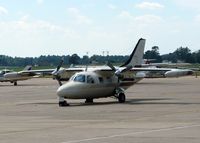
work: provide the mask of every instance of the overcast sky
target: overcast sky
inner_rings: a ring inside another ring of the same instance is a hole
[[[192,51],[196,51],[200,49],[200,0],[0,0],[0,55],[28,57],[44,55],[66,55],[76,53],[81,56],[89,52],[89,56],[96,54],[102,54],[102,51],[109,51],[109,55],[129,55],[140,37],[147,39],[145,50],[151,49],[152,46],[159,46],[161,54],[172,52],[180,46],[188,46]]]

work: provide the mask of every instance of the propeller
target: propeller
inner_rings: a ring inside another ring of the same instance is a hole
[[[55,78],[58,82],[61,87],[62,83],[60,80],[60,78],[61,78],[59,74],[60,69],[63,64],[64,60],[62,59],[56,69],[52,72],[53,78]]]
[[[115,75],[119,78],[123,78],[122,75],[122,73],[127,71],[131,69],[132,67],[133,66],[128,66],[124,69],[116,69],[112,64],[108,62],[107,65],[113,70]]]
[[[117,71],[117,69],[109,62],[107,62],[107,64],[113,71]]]

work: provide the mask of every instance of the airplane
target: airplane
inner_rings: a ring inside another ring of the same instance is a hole
[[[145,77],[145,74],[141,73],[137,75],[137,80],[124,80],[123,73],[127,72],[130,73],[150,70],[151,69],[147,69],[135,68],[129,69],[129,67],[118,68],[118,69],[113,66],[108,64],[108,68],[109,66],[110,68],[98,69],[88,70],[80,72],[75,73],[69,80],[68,82],[62,85],[61,80],[57,79],[60,85],[60,86],[57,91],[57,94],[59,98],[59,105],[60,107],[65,106],[69,106],[69,105],[65,99],[86,99],[85,103],[93,103],[93,99],[97,98],[114,97],[118,99],[119,103],[124,103],[126,99],[125,94],[125,90]],[[188,71],[170,71],[166,69],[152,69],[153,71],[164,70],[169,73],[166,74],[169,76],[173,76],[174,73],[178,74],[183,72],[187,72],[189,75]]]
[[[85,103],[93,103],[93,99],[107,97],[113,97],[117,98],[119,103],[123,103],[126,101],[125,90],[145,77],[145,72],[154,71],[158,72],[162,71],[165,72],[165,75],[171,77],[176,73],[178,75],[189,75],[193,72],[189,70],[182,70],[176,69],[176,70],[164,68],[136,68],[133,66],[141,64],[142,60],[145,43],[146,40],[141,38],[136,45],[134,50],[131,54],[129,58],[124,64],[119,67],[114,67],[111,63],[107,63],[107,66],[90,67],[86,67],[85,70],[82,68],[75,68],[70,70],[76,71],[74,75],[70,77],[69,81],[62,85],[61,78],[59,72],[60,64],[53,74],[58,82],[60,86],[57,91],[57,93],[59,100],[59,107],[66,106],[70,106],[65,99],[85,99]],[[66,70],[64,72],[68,73]]]
[[[33,70],[29,69],[18,72],[8,72],[4,74],[4,78],[9,81],[14,83],[14,85],[17,85],[17,80],[23,80],[28,79],[36,75],[45,74],[51,74],[58,82],[60,86],[57,91],[57,94],[59,98],[59,106],[68,106],[66,99],[85,99],[87,103],[93,103],[93,99],[105,97],[113,97],[117,98],[119,103],[123,103],[126,101],[125,90],[142,79],[146,76],[145,72],[154,71],[158,72],[163,71],[166,76],[173,76],[174,74],[185,75],[190,75],[192,71],[185,71],[177,69],[176,70],[163,68],[138,68],[133,66],[142,64],[143,54],[146,40],[141,38],[136,45],[128,60],[122,65],[118,67],[113,66],[109,61],[106,66],[91,67],[81,68],[61,68],[63,61],[60,63],[56,69],[51,69]],[[70,80],[66,83],[62,85],[62,75],[65,75],[65,79]]]
[[[11,72],[11,70],[5,69],[1,71],[0,72],[0,82],[6,82],[9,81],[4,78],[4,74]]]
[[[0,71],[0,82],[9,82],[14,83],[14,86],[17,86],[17,81],[20,81],[29,79],[30,77],[19,74],[30,70],[31,70],[32,67],[30,66],[26,66],[23,70],[18,72],[13,72],[15,71],[5,69],[5,70]]]

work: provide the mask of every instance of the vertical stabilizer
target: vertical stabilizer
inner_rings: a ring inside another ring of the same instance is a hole
[[[24,71],[28,71],[32,69],[32,66],[28,65],[22,70]]]
[[[125,67],[130,66],[134,67],[137,66],[141,66],[142,64],[143,57],[145,44],[146,40],[142,38],[140,38],[134,49],[129,58],[122,66],[121,64],[121,67]]]

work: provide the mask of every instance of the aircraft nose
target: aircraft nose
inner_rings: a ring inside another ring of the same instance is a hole
[[[17,78],[18,76],[19,75],[15,72],[11,73],[8,73],[4,74],[4,78],[11,79]]]
[[[67,89],[66,89],[65,85],[60,86],[57,90],[57,95],[60,96],[64,96]]]
[[[74,99],[80,97],[78,96],[82,96],[82,91],[81,93],[82,89],[81,91],[80,86],[73,82],[68,82],[58,88],[57,91],[57,95],[60,97],[62,97],[70,99]]]

